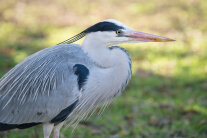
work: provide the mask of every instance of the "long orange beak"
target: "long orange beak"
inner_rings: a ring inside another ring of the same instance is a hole
[[[124,35],[124,36],[129,37],[130,37],[132,41],[148,42],[167,42],[174,41],[176,40],[164,37],[151,34],[141,32],[135,31],[127,31],[129,32],[125,32]]]

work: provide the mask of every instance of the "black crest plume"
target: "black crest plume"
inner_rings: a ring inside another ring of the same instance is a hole
[[[86,34],[87,33],[83,31],[83,32],[80,33],[62,42],[57,45],[64,44],[69,44],[79,40],[79,39],[83,38]]]

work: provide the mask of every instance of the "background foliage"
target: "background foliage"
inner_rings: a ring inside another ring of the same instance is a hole
[[[27,56],[46,47],[54,45],[68,38],[95,23],[110,18],[114,18],[137,30],[144,32],[152,33],[176,39],[178,41],[171,43],[142,43],[134,45],[128,44],[123,45],[129,52],[132,57],[133,63],[133,74],[131,82],[121,97],[117,98],[113,104],[99,117],[92,116],[89,120],[83,122],[72,132],[73,128],[63,128],[61,137],[69,137],[73,138],[92,137],[131,138],[138,137],[207,137],[207,83],[206,79],[207,67],[207,0],[201,0],[134,0],[84,0],[80,1],[74,0],[1,0],[0,3],[0,77],[4,74]],[[0,137],[17,138],[35,138],[43,136],[41,126],[23,130],[13,130],[8,132],[0,133]]]

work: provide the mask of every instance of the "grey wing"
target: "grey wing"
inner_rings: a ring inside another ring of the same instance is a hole
[[[80,48],[76,46],[72,46],[72,48],[66,48],[66,46],[55,46],[42,50],[27,58],[16,66],[5,75],[0,81],[0,123],[17,124],[36,122],[46,122],[50,121],[64,109],[71,105],[79,99],[80,91],[78,90],[77,77],[74,73],[73,67],[75,63],[84,62],[81,58],[78,59],[74,58],[75,55],[80,54]]]

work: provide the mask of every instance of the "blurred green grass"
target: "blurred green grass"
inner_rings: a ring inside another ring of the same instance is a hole
[[[89,0],[78,1],[72,0],[47,0],[43,1],[39,0],[34,1],[24,0],[0,0],[0,76],[2,76],[10,69],[22,60],[29,55],[46,47],[54,45],[68,38],[89,26],[99,21],[110,18],[116,19],[137,30],[164,36],[176,39],[178,41],[171,43],[142,43],[134,45],[128,44],[123,45],[129,52],[133,61],[133,74],[131,82],[121,97],[117,98],[109,108],[99,117],[92,116],[91,118],[83,122],[73,131],[73,128],[68,128],[62,129],[62,137],[80,138],[85,137],[108,137],[115,138],[154,137],[197,137],[201,138],[207,137],[207,61],[207,0],[176,0],[172,1],[160,0],[130,0],[126,1],[122,0],[101,0],[97,1]],[[17,138],[29,138],[43,137],[41,126],[23,130],[14,130],[0,134],[0,137]]]

